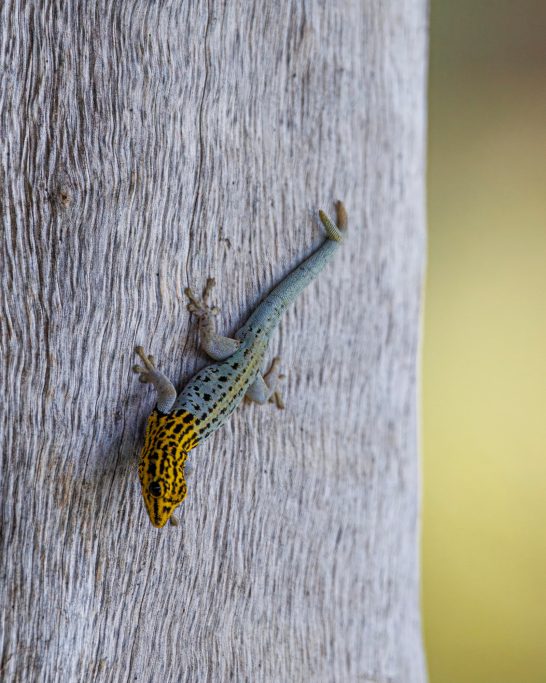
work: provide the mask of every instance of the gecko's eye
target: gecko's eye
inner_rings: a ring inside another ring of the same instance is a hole
[[[151,495],[156,498],[160,497],[161,495],[161,486],[159,482],[157,481],[152,481],[148,488],[150,495]]]

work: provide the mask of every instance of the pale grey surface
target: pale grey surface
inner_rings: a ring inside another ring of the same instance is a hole
[[[424,171],[426,0],[378,0],[334,2],[189,2],[177,1],[69,2],[6,0],[0,6],[0,126],[2,222],[0,347],[2,404],[2,681],[313,681],[422,683],[426,677],[420,636],[418,547],[419,507],[416,376],[424,253]],[[135,464],[153,394],[130,373],[133,346],[142,342],[179,386],[205,360],[195,350],[196,333],[185,308],[183,288],[216,276],[226,334],[241,324],[264,293],[323,240],[308,212],[343,197],[350,217],[350,240],[285,317],[270,349],[284,358],[286,411],[244,405],[225,428],[193,454],[194,469],[179,528],[152,529],[141,500]]]

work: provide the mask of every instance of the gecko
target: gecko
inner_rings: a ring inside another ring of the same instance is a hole
[[[326,233],[326,239],[320,247],[282,280],[256,308],[247,321],[232,338],[219,335],[216,331],[215,319],[220,309],[209,305],[208,299],[215,282],[209,277],[200,299],[189,287],[184,290],[189,300],[188,310],[198,318],[201,349],[215,362],[197,372],[178,395],[172,383],[157,367],[153,356],[147,354],[141,345],[134,349],[144,365],[132,366],[141,383],[150,383],[157,392],[156,405],[148,420],[138,470],[145,506],[152,525],[160,529],[170,520],[173,525],[178,524],[174,512],[188,494],[185,471],[189,451],[201,444],[214,432],[222,426],[245,397],[259,404],[275,402],[280,409],[284,407],[277,384],[283,377],[280,372],[280,359],[276,356],[265,374],[262,369],[270,338],[286,308],[321,271],[340,245],[347,225],[347,215],[343,202],[335,203],[336,224],[321,210],[318,215]]]

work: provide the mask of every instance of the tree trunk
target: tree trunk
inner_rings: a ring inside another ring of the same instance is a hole
[[[419,610],[419,485],[416,382],[424,253],[424,153],[427,7],[425,1],[243,2],[4,0],[1,7],[1,192],[3,228],[1,340],[2,372],[2,681],[114,681],[425,682]],[[283,358],[285,410],[243,404],[225,427],[192,453],[193,469],[179,527],[152,528],[142,502],[136,466],[154,396],[131,372],[134,345],[143,344],[179,388],[206,360],[196,349],[196,326],[186,309],[184,286],[202,287],[210,274],[217,279],[215,298],[222,310],[220,329],[229,333],[241,325],[265,293],[322,241],[323,233],[310,213],[320,207],[331,213],[334,198],[346,201],[350,232],[342,250],[288,311],[270,345]]]

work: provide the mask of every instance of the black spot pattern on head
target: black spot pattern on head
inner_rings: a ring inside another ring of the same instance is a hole
[[[203,395],[204,400],[208,402],[209,401],[212,399],[211,395],[207,393]]]

